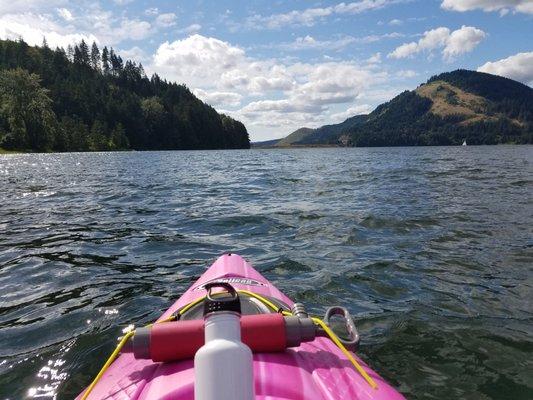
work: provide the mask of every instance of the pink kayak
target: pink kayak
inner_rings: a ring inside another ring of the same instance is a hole
[[[253,371],[256,400],[338,400],[342,399],[375,400],[389,400],[404,399],[404,397],[354,354],[356,360],[376,384],[376,388],[371,387],[361,373],[357,371],[347,357],[328,337],[316,337],[313,341],[302,343],[297,347],[289,348],[282,352],[253,353]],[[194,374],[193,359],[168,362],[155,362],[150,359],[137,359],[132,352],[124,351],[113,362],[98,381],[89,394],[88,399],[103,399],[124,400],[129,399],[152,400],[185,400],[194,399]],[[204,284],[214,282],[227,282],[237,289],[251,292],[268,299],[281,307],[290,309],[295,303],[276,288],[240,256],[233,254],[224,254],[160,317],[159,321],[167,319],[182,309],[205,295]],[[243,314],[256,314],[267,312],[256,299],[250,298],[243,305]],[[192,307],[181,319],[197,320],[202,318],[200,307]],[[83,391],[77,398],[82,399]]]

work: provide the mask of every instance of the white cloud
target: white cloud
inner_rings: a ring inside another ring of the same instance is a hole
[[[170,79],[187,84],[199,97],[223,111],[241,120],[252,130],[264,130],[283,126],[288,130],[297,128],[301,124],[318,126],[330,122],[330,110],[338,105],[352,103],[366,90],[379,83],[387,82],[387,74],[379,70],[375,65],[363,64],[348,61],[340,62],[333,61],[312,63],[305,63],[288,60],[266,59],[259,60],[248,56],[244,50],[229,43],[215,38],[195,34],[185,39],[163,43],[156,51],[150,70]],[[222,110],[221,106],[230,110]]]
[[[388,24],[392,26],[399,26],[403,24],[403,21],[399,19],[394,19],[390,20]]]
[[[356,2],[346,3],[340,3],[333,7],[334,12],[338,14],[355,14],[362,13],[366,11],[380,9],[387,6],[391,4],[405,2],[400,0],[361,0]]]
[[[450,35],[450,30],[447,28],[441,27],[436,29],[425,32],[423,37],[419,41],[417,47],[420,50],[429,50],[446,45],[446,43]]]
[[[285,68],[268,61],[257,61],[247,58],[244,50],[218,39],[195,34],[185,39],[172,42],[166,42],[160,45],[154,56],[153,68],[174,80],[186,83],[194,87],[206,86],[206,82],[213,82],[219,89],[228,90],[246,90],[253,93],[274,90],[284,90],[290,88],[293,83]]]
[[[287,25],[294,26],[313,26],[319,20],[332,15],[357,14],[382,8],[395,3],[404,2],[408,0],[362,0],[345,4],[344,2],[332,6],[319,8],[310,8],[302,10],[295,10],[285,13],[266,16],[256,14],[248,18],[245,23],[245,26],[251,29],[279,29]]]
[[[72,14],[68,9],[64,8],[59,8],[58,10],[57,8],[58,15],[66,21],[72,21],[74,18]]]
[[[269,112],[263,111],[252,114],[243,115],[238,112],[229,111],[220,109],[219,111],[232,116],[244,122],[251,134],[252,140],[263,140],[286,136],[290,132],[295,130],[303,126],[316,127],[329,123],[329,119],[324,119],[324,116],[320,114],[300,113],[284,113],[276,111]]]
[[[118,5],[122,5],[120,6],[126,5],[133,2],[135,0],[112,0]]]
[[[510,78],[524,83],[533,86],[533,52],[524,52],[511,56],[507,58],[492,62],[488,62],[476,69],[481,72],[485,72]]]
[[[112,12],[102,9],[98,3],[88,3],[82,6],[72,2],[68,8],[64,7],[55,8],[56,5],[63,5],[66,1],[48,0],[53,6],[46,11],[41,1],[30,0],[23,3],[35,6],[36,11],[42,8],[43,12],[11,12],[3,14],[4,8],[0,13],[0,38],[18,39],[20,37],[30,44],[41,44],[44,35],[51,47],[58,46],[64,47],[82,39],[108,45],[115,45],[127,40],[142,40],[153,34],[155,31],[149,22],[136,18],[132,19],[122,16],[114,16]],[[17,10],[6,3],[10,10]]]
[[[157,26],[166,28],[169,27],[176,25],[176,21],[177,17],[174,13],[162,13],[164,14],[159,14],[156,19],[156,24]]]
[[[315,20],[332,14],[332,10],[329,8],[314,8],[301,11],[296,10],[283,14],[278,14],[267,16],[255,15],[247,19],[247,25],[249,28],[258,29],[264,28],[271,29],[278,29],[286,25],[311,26],[315,24]]]
[[[137,46],[131,47],[133,48],[119,50],[118,53],[123,57],[121,58],[128,59],[134,61],[138,63],[145,63],[150,61],[150,58],[143,49]]]
[[[159,11],[157,7],[152,7],[147,9],[143,12],[147,15],[158,15],[159,13]]]
[[[388,58],[397,58],[395,59],[405,58],[410,56],[420,51],[418,44],[415,42],[410,42],[412,43],[407,43],[403,44],[395,49],[394,51],[388,54]]]
[[[348,118],[352,117],[356,115],[366,114],[370,113],[373,109],[373,107],[367,104],[360,104],[362,105],[357,105],[350,107],[346,110],[342,112],[331,114],[331,119],[332,123],[339,123],[344,121]]]
[[[372,43],[380,41],[384,39],[393,39],[402,37],[406,36],[404,34],[397,32],[391,32],[393,33],[389,33],[378,35],[368,35],[357,39],[361,43]]]
[[[304,37],[298,37],[292,42],[277,43],[257,47],[274,48],[289,51],[316,50],[326,50],[335,51],[343,49],[348,46],[355,43],[372,43],[387,39],[402,37],[405,35],[395,32],[379,35],[371,35],[359,37],[350,36],[348,35],[326,40],[320,40],[308,35]]]
[[[443,50],[443,55],[446,60],[452,60],[459,55],[471,52],[487,35],[484,31],[473,27],[462,26],[462,28],[452,32],[446,42],[446,46]]]
[[[242,63],[244,58],[244,50],[234,46],[232,46],[228,43],[214,38],[209,38],[196,34],[185,39],[175,41],[171,43],[167,41],[161,44],[154,55],[154,68],[163,72],[172,79],[182,82],[187,82],[193,86],[205,83],[206,79],[214,81],[218,81],[223,74],[236,68],[238,64]]]
[[[67,4],[69,0],[27,0],[23,1],[13,0],[0,0],[0,16],[7,14],[23,13],[27,13],[31,10],[32,14],[43,10],[49,10],[59,6]]]
[[[110,29],[106,31],[99,31],[100,35],[106,35],[107,39],[106,41],[110,43],[116,43],[120,42],[124,40],[142,40],[146,38],[152,34],[151,24],[146,21],[135,19],[132,20],[128,19],[123,19],[118,27]]]
[[[309,35],[303,37],[298,37],[292,42],[288,43],[284,43],[278,44],[271,47],[276,47],[281,49],[290,51],[311,50],[329,50],[333,51],[342,49],[351,44],[356,42],[356,38],[349,36],[340,37],[340,38],[332,40],[317,40],[311,36]]]
[[[380,104],[390,100],[399,94],[404,91],[413,88],[404,85],[397,87],[378,86],[372,85],[370,90],[366,90],[360,93],[356,98],[358,100],[376,104]]]
[[[533,1],[529,0],[443,0],[440,6],[444,9],[462,12],[474,10],[482,10],[486,12],[492,12],[499,11],[502,16],[506,14],[511,10],[514,12],[533,14]]]
[[[29,13],[24,14],[9,14],[0,17],[0,38],[14,40],[21,38],[30,45],[41,45],[44,36],[51,47],[66,47],[71,44],[80,42],[82,39],[89,43],[93,41],[99,42],[97,37],[92,34],[72,33],[67,29],[56,23],[48,17],[41,15],[36,15]]]
[[[298,83],[291,91],[289,98],[293,103],[310,104],[314,106],[326,106],[332,104],[339,104],[352,102],[361,91],[372,83],[385,80],[385,74],[361,66],[350,62],[326,62],[328,63],[310,64],[296,64],[288,68],[289,72],[293,75]],[[306,81],[300,81],[302,77]]]
[[[401,70],[397,72],[396,75],[401,78],[412,78],[416,76],[418,76],[418,74],[416,71],[412,70]]]
[[[202,28],[203,27],[199,24],[195,23],[188,26],[183,29],[180,30],[181,33],[185,33],[189,34],[197,32],[201,30]]]
[[[198,88],[197,88],[192,91],[196,96],[205,102],[215,107],[223,106],[230,107],[238,107],[241,103],[242,95],[238,93],[231,92],[208,91]]]
[[[78,18],[76,29],[78,30],[92,32],[102,43],[114,45],[126,40],[132,40],[137,41],[142,40],[152,35],[155,31],[150,23],[146,21],[137,18],[131,19],[124,17],[115,17],[110,11],[102,10],[97,2],[92,7],[86,11],[84,18]]]
[[[379,52],[377,52],[367,59],[366,62],[369,64],[377,64],[381,63],[381,53]]]
[[[351,103],[367,88],[378,83],[383,83],[386,78],[386,74],[369,70],[354,63],[346,62],[327,62],[315,64],[295,64],[286,67],[297,83],[291,90],[286,91],[286,99],[273,102],[266,101],[255,105],[253,109],[245,107],[241,112],[244,118],[253,123],[253,119],[258,116],[252,113],[247,115],[250,111],[275,111],[274,113],[266,114],[271,122],[273,117],[282,119],[290,114],[296,118],[305,120],[305,115],[310,122],[305,125],[312,125],[313,120],[318,126],[331,121],[326,115],[331,105]],[[268,120],[263,124],[269,124]]]
[[[396,48],[393,52],[387,56],[391,58],[405,58],[422,51],[430,51],[439,47],[445,46],[446,42],[450,35],[450,30],[444,27],[440,27],[423,33],[422,38],[417,42],[406,43]]]
[[[287,99],[280,100],[263,100],[251,102],[241,109],[239,113],[248,114],[253,117],[258,113],[269,112],[279,112],[284,114],[297,113],[317,113],[325,110],[319,105],[293,102]]]
[[[463,26],[459,29],[451,32],[449,28],[441,27],[425,32],[422,37],[418,42],[414,42],[406,43],[398,47],[392,52],[388,54],[388,57],[397,59],[410,57],[421,52],[430,52],[436,49],[442,49],[443,58],[448,61],[452,61],[456,57],[460,55],[471,51],[486,37],[486,33],[476,27]]]

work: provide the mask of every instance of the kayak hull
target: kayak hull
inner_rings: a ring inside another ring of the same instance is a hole
[[[318,337],[313,342],[303,343],[300,347],[288,349],[282,353],[262,353],[254,354],[253,369],[256,400],[334,400],[347,399],[370,400],[396,400],[405,398],[360,359],[354,356],[377,384],[378,388],[374,390],[354,368],[348,359],[329,339]],[[123,353],[112,364],[90,394],[89,399],[138,400],[189,400],[194,398],[194,376],[193,359],[167,363],[155,363],[150,360],[138,360],[130,353]],[[260,295],[275,298],[292,307],[293,301],[282,293],[240,256],[233,254],[224,254],[158,319],[165,319],[184,306],[204,295],[203,285],[208,282],[224,280],[230,282],[236,289],[252,291]]]

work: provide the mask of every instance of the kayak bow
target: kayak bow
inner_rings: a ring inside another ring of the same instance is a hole
[[[351,351],[345,348],[345,343],[352,351],[356,347],[359,337],[349,314],[342,307],[334,307],[329,310],[324,321],[314,317],[308,317],[303,306],[294,302],[282,293],[240,256],[233,254],[224,254],[152,325],[126,334],[90,386],[78,396],[77,400],[116,399],[140,399],[147,400],[164,399],[182,400],[194,398],[194,368],[192,356],[203,343],[203,324],[202,313],[205,296],[205,285],[215,283],[228,284],[238,290],[242,311],[241,326],[242,340],[253,350],[253,373],[256,400],[337,400],[344,399],[377,400],[397,400],[405,398],[393,388]],[[341,339],[328,327],[329,317],[337,313],[345,318],[351,341]],[[307,317],[315,333],[310,337]],[[273,314],[283,314],[281,319]],[[297,324],[307,324],[303,329]],[[306,334],[297,333],[307,329]]]

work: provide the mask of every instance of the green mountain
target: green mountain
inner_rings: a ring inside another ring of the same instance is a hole
[[[366,122],[367,118],[367,115],[356,115],[345,120],[343,123],[327,125],[315,129],[312,135],[308,135],[304,140],[300,141],[300,144],[311,144],[316,145],[324,143],[335,144],[343,140],[342,134],[350,129],[354,128]]]
[[[306,140],[306,138],[313,134],[315,130],[309,128],[303,127],[293,132],[284,138],[279,140],[275,145],[279,147],[285,147],[297,144],[301,142]]]
[[[161,79],[157,74],[147,77],[141,64],[124,60],[111,49],[105,47],[101,50],[93,43],[92,48],[83,41],[66,50],[59,48],[51,50],[44,41],[42,47],[32,47],[21,41],[0,41],[0,148],[25,151],[87,151],[129,149],[144,150],[250,148],[248,132],[243,124],[223,114],[219,114],[211,107],[195,97],[187,87]]]
[[[388,102],[378,106],[371,114],[352,117],[340,124],[323,126],[310,132],[294,144],[303,145],[377,146],[448,145],[459,145],[465,140],[470,144],[533,143],[533,89],[528,86],[506,78],[489,74],[465,70],[457,70],[433,77],[413,91],[405,91]]]
[[[252,143],[253,147],[259,147],[263,148],[276,147],[306,146],[313,145],[335,144],[340,134],[347,130],[365,122],[367,117],[366,115],[358,115],[350,118],[339,124],[326,125],[315,129],[307,128],[301,128],[293,132],[284,138]]]

